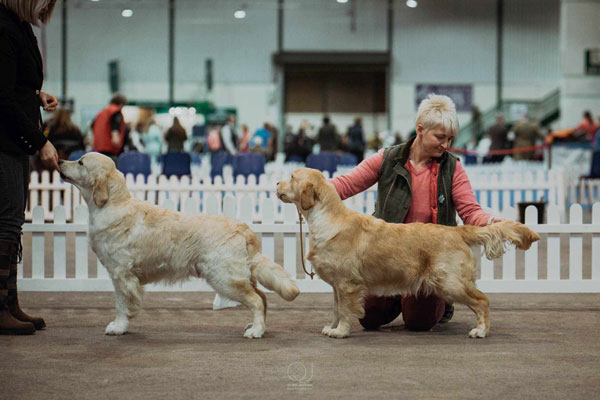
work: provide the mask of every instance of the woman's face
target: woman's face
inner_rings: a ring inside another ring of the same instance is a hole
[[[421,138],[424,153],[431,158],[437,158],[450,148],[452,141],[455,136],[453,133],[447,133],[443,127],[438,127],[426,130],[420,123],[417,127],[417,133]]]

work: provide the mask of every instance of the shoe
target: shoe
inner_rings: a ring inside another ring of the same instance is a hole
[[[31,335],[35,333],[36,329],[32,323],[20,321],[13,317],[8,310],[4,306],[4,309],[0,311],[0,335]],[[0,296],[1,297],[7,297],[5,296]]]
[[[453,304],[449,303],[446,303],[444,313],[441,319],[438,323],[442,324],[445,323],[449,322],[452,318],[454,313],[454,308]]]

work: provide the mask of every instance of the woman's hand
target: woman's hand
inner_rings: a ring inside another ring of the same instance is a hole
[[[50,141],[47,141],[41,149],[40,148],[39,155],[40,159],[44,165],[48,167],[52,167],[60,171],[58,164],[58,157],[57,152],[55,148]]]
[[[498,217],[492,217],[491,222],[490,220],[490,224],[498,223],[501,222],[505,221],[505,219]]]
[[[41,90],[39,95],[43,106],[44,111],[55,111],[59,104],[58,101],[55,96],[52,95]]]

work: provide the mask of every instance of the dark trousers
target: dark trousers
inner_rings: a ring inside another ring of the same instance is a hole
[[[19,241],[24,222],[26,201],[28,197],[29,175],[29,156],[25,154],[20,154],[6,153],[0,151],[0,240]]]

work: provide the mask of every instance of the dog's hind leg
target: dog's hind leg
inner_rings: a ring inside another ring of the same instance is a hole
[[[337,327],[330,330],[326,333],[329,337],[338,338],[344,338],[349,336],[352,321],[356,318],[362,318],[364,315],[364,309],[362,301],[367,291],[366,287],[358,283],[350,282],[340,282],[336,288],[337,293],[338,315],[339,321]]]
[[[477,327],[473,329],[469,332],[469,337],[474,338],[478,337],[482,338],[486,336],[489,330],[490,325],[489,320],[489,301],[486,295],[474,287],[476,286],[469,282],[463,285],[462,290],[454,299],[458,302],[466,305],[476,314],[477,320]]]
[[[127,332],[130,318],[134,317],[140,309],[143,292],[143,289],[139,282],[138,278],[132,275],[125,276],[113,277],[113,284],[115,288],[115,301],[116,319],[106,326],[105,334],[110,335],[121,335]]]
[[[249,281],[241,280],[230,280],[228,281],[210,282],[216,291],[233,300],[240,302],[248,307],[252,312],[254,317],[252,324],[247,325],[247,329],[245,330],[244,337],[249,338],[261,338],[265,332],[266,326],[265,322],[266,304],[266,298],[260,289],[254,287]],[[262,293],[262,296],[258,293]]]
[[[322,331],[322,334],[327,335],[333,329],[337,328],[339,321],[338,300],[338,293],[334,285],[333,288],[333,297],[334,301],[333,314],[333,319],[330,325],[324,327]]]

